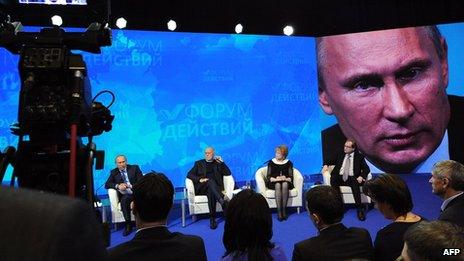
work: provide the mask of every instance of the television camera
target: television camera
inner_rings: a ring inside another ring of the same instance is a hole
[[[97,150],[93,137],[111,130],[114,117],[108,109],[114,101],[114,95],[108,91],[101,92],[92,98],[91,87],[86,65],[81,54],[72,53],[72,49],[100,54],[101,47],[111,45],[111,32],[107,25],[109,10],[108,0],[102,1],[80,0],[76,8],[86,5],[86,10],[92,10],[93,15],[100,14],[98,19],[91,24],[84,32],[68,32],[57,26],[42,29],[38,32],[23,32],[21,22],[12,22],[9,13],[21,8],[27,2],[33,2],[41,8],[50,8],[50,4],[40,6],[41,1],[20,1],[15,3],[0,2],[0,46],[12,53],[20,56],[18,68],[21,84],[18,111],[18,122],[11,127],[12,133],[19,137],[17,148],[9,147],[0,153],[0,181],[2,181],[8,164],[13,165],[12,186],[17,179],[18,186],[82,198],[93,205],[95,201],[93,178],[94,161],[97,169],[103,168],[104,151]],[[108,106],[96,101],[97,96],[106,92],[112,95],[113,100]],[[92,7],[93,5],[105,11],[102,13],[96,12]],[[83,136],[88,138],[88,142],[85,146],[82,141]],[[73,1],[64,1],[72,6]]]

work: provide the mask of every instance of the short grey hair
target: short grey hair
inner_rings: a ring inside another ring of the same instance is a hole
[[[464,191],[464,165],[456,161],[452,160],[443,160],[435,163],[432,171],[432,175],[438,178],[449,178],[449,186],[453,189],[459,191]]]
[[[210,146],[207,147],[203,150],[205,151],[209,149],[213,151],[214,153],[215,151],[214,147]]]
[[[117,162],[117,158],[122,157],[123,157],[125,161],[127,161],[127,157],[125,155],[121,154],[119,156],[118,154],[115,158],[115,162]]]

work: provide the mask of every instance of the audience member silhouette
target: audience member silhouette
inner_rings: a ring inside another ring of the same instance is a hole
[[[281,247],[270,242],[273,234],[272,227],[272,216],[267,202],[261,194],[256,193],[249,189],[246,189],[234,196],[230,202],[228,209],[225,216],[225,224],[224,228],[223,241],[226,251],[222,260],[274,260],[278,261],[287,259]]]
[[[22,260],[49,261],[106,260],[107,256],[102,237],[101,226],[97,220],[95,213],[88,203],[82,200],[24,189],[14,189],[0,186],[0,260]]]
[[[133,239],[109,250],[110,260],[193,260],[197,261],[206,260],[206,253],[204,243],[200,237],[196,236],[185,235],[177,232],[170,232],[166,226],[167,218],[173,204],[174,188],[170,180],[164,174],[158,173],[151,173],[146,175],[133,186],[133,200],[131,206],[136,222],[137,230]]]
[[[319,235],[302,241],[295,244],[293,252],[293,260],[339,260],[356,259],[371,260],[373,257],[373,248],[371,238],[369,233],[366,229],[353,227],[348,228],[343,225],[342,221],[344,214],[344,207],[342,198],[339,189],[329,186],[324,185],[317,186],[309,190],[306,194],[306,206],[311,219],[316,227],[319,231]]]
[[[412,213],[413,205],[411,194],[407,185],[398,175],[383,174],[379,176],[367,181],[363,187],[363,192],[370,197],[374,202],[376,207],[386,219],[394,221],[378,231],[374,242],[375,254],[375,260],[380,261],[394,260],[401,255],[403,244],[403,237],[408,228],[424,219],[420,216]]]
[[[293,249],[293,260],[339,260],[356,259],[371,260],[373,257],[373,250],[371,237],[366,229],[354,227],[347,228],[342,222],[344,211],[343,201],[339,189],[329,186],[317,186],[306,192],[306,206],[310,217],[316,227],[319,231],[319,235],[296,243]]]
[[[458,225],[443,221],[431,221],[433,222],[424,221],[413,226],[404,234],[404,246],[401,257],[396,260],[413,261],[445,261],[464,260],[464,229]]]

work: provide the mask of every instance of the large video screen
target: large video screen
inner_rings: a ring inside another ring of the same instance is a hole
[[[289,158],[304,175],[319,173],[322,162],[320,143],[320,110],[318,104],[314,38],[300,37],[153,32],[139,31],[117,31],[113,32],[113,46],[104,49],[101,55],[83,53],[88,69],[94,94],[102,90],[110,90],[116,94],[116,103],[110,108],[115,116],[112,130],[95,138],[98,149],[106,150],[105,170],[95,172],[95,188],[100,187],[104,183],[115,164],[114,159],[117,154],[126,154],[129,164],[139,164],[144,173],[153,170],[167,174],[176,186],[184,186],[187,173],[195,161],[202,158],[205,147],[213,146],[229,167],[236,181],[253,180],[257,169],[274,156],[274,148],[281,144],[289,145]],[[16,120],[20,85],[17,67],[18,58],[1,49],[0,54],[1,67],[0,78],[0,112],[0,148],[17,143],[17,137],[10,135],[9,125]],[[108,105],[110,96],[103,96],[97,99]],[[104,188],[96,193],[105,193]]]
[[[463,113],[464,107],[463,88],[464,83],[463,64],[464,53],[462,46],[464,38],[464,24],[451,24],[447,25],[396,29],[329,36],[316,39],[319,94],[321,114],[323,161],[330,165],[344,149],[345,138],[353,139],[368,162],[372,173],[430,173],[435,162],[445,159],[452,159],[464,163]]]

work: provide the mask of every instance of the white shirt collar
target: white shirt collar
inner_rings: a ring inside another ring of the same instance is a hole
[[[444,201],[441,206],[441,210],[444,211],[448,204],[455,198],[463,194],[464,192],[461,192],[445,200]]]
[[[440,144],[436,150],[424,161],[418,165],[415,169],[410,172],[413,173],[430,173],[433,168],[433,165],[437,162],[441,160],[444,160],[449,159],[449,149],[448,134],[447,129]],[[381,170],[372,163],[366,158],[366,161],[370,169],[371,173],[385,173],[385,171]]]
[[[140,231],[153,228],[160,227],[168,227],[165,225],[153,225],[155,226],[144,227],[136,230],[136,233],[140,232]]]
[[[279,161],[275,158],[273,158],[272,161],[273,162],[276,164],[281,165],[286,164],[288,161],[288,159],[284,159],[283,161]]]

